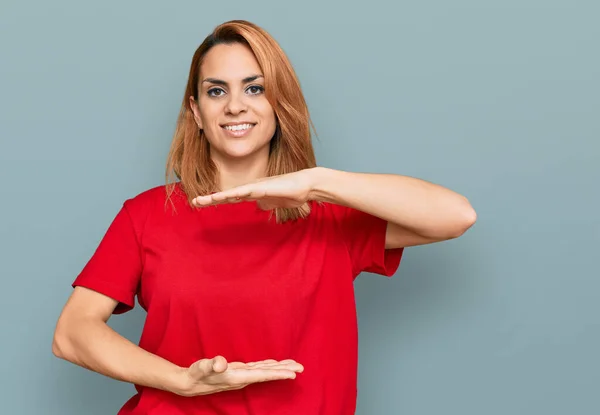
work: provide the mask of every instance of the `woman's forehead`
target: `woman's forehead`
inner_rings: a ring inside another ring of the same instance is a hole
[[[202,79],[209,78],[214,78],[229,82],[241,82],[246,78],[257,75],[263,75],[260,67],[253,53],[247,46],[238,43],[234,44],[224,44],[216,45],[207,52],[200,69]]]

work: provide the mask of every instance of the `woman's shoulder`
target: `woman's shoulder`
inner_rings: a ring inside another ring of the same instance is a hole
[[[182,205],[183,202],[187,202],[187,198],[181,187],[179,182],[159,185],[143,190],[125,200],[124,205],[130,214],[146,214],[156,209],[164,209],[170,205],[176,208]]]

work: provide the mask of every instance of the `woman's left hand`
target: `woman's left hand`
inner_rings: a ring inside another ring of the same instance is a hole
[[[313,188],[313,175],[310,168],[296,172],[264,178],[248,184],[236,187],[209,195],[195,197],[192,202],[195,207],[202,207],[227,203],[238,203],[244,201],[257,201],[258,206],[262,209],[267,210],[278,208],[295,208],[303,206],[307,201],[311,199]]]

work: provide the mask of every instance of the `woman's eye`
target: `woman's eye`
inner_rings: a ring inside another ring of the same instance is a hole
[[[260,94],[264,92],[264,87],[263,87],[259,85],[254,85],[256,86],[252,86],[248,87],[246,91],[251,95],[256,95]],[[207,95],[211,97],[219,97],[224,95],[225,91],[221,88],[212,88],[207,91]]]
[[[212,97],[216,97],[220,96],[225,92],[220,88],[213,88],[209,90],[208,89],[207,94]]]
[[[256,95],[261,93],[264,92],[264,88],[261,86],[251,86],[248,88],[248,92],[249,90],[251,94]]]

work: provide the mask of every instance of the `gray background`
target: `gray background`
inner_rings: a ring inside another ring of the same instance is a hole
[[[393,279],[364,274],[357,282],[360,343],[358,414],[529,414],[599,414],[600,377],[600,318],[598,253],[600,246],[600,143],[599,2],[539,0],[395,2],[376,0],[350,6],[348,2],[178,1],[88,2],[59,0],[0,2],[0,174],[2,178],[0,213],[0,268],[2,285],[1,402],[7,414],[114,414],[134,390],[132,386],[102,377],[52,357],[51,340],[56,319],[71,290],[70,283],[89,258],[123,200],[162,182],[165,159],[184,88],[191,56],[202,39],[219,23],[236,17],[251,20],[267,29],[281,43],[298,72],[319,136],[315,142],[319,164],[338,169],[406,174],[437,182],[468,196],[478,213],[478,223],[460,239],[407,250],[401,268]],[[111,320],[112,327],[137,342],[145,316],[140,308]]]

